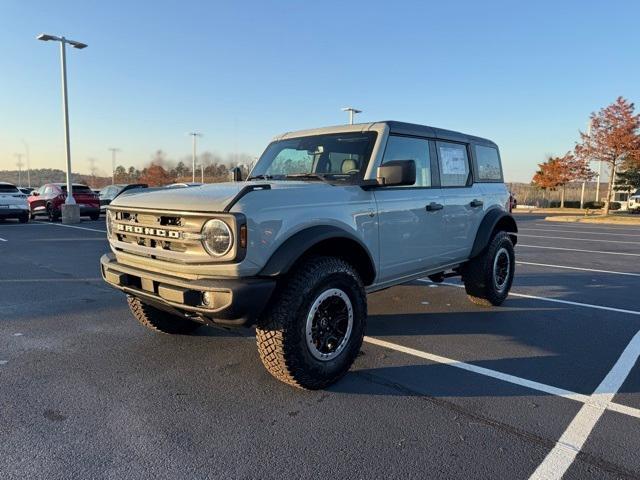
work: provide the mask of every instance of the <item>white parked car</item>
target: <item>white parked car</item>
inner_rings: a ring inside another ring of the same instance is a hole
[[[27,196],[23,193],[13,184],[4,182],[0,182],[0,219],[14,218],[18,219],[20,223],[27,223],[29,220],[29,207],[27,201]]]
[[[640,189],[638,189],[635,193],[629,196],[627,204],[627,210],[632,213],[640,213]]]

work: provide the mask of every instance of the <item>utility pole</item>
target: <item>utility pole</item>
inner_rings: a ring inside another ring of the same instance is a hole
[[[96,165],[95,167],[96,159],[91,157],[87,159],[88,162],[90,167],[90,171],[92,178],[93,187],[95,188],[95,187]]]
[[[192,182],[195,183],[196,161],[196,141],[197,137],[203,137],[202,133],[196,132],[190,132],[189,135],[192,136]],[[201,170],[202,178],[202,183],[204,180],[204,171],[203,166]]]
[[[116,153],[122,151],[118,148],[116,148],[112,147],[107,150],[111,151],[112,155],[112,184],[115,184],[115,180],[116,160]]]
[[[73,196],[71,174],[71,157],[69,127],[68,102],[67,82],[66,59],[66,45],[68,44],[77,49],[83,49],[88,46],[83,43],[65,38],[47,34],[40,34],[37,39],[43,41],[57,41],[60,45],[62,92],[66,155],[66,173],[67,193],[65,203],[62,207],[62,219],[63,223],[80,223],[80,212]]]
[[[354,115],[357,114],[362,113],[362,111],[352,107],[345,107],[341,110],[349,113],[349,124],[352,125],[354,124]]]
[[[16,164],[18,168],[18,186],[22,188],[21,179],[21,170],[23,165],[24,165],[22,161],[22,154],[16,153],[15,156],[18,160]]]

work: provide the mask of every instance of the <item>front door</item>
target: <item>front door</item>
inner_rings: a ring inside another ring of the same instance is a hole
[[[410,186],[386,187],[375,188],[374,193],[378,211],[380,244],[379,263],[380,267],[379,276],[380,283],[384,283],[413,275],[444,264],[445,240],[442,234],[443,209],[444,201],[439,189],[432,188],[432,179],[431,158],[428,139],[390,135],[387,142],[382,164],[394,160],[414,160],[416,164],[416,183]]]

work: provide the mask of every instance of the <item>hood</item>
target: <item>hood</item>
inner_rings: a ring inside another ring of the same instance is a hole
[[[222,212],[242,188],[248,185],[259,185],[270,184],[272,189],[311,188],[332,188],[329,185],[317,182],[291,181],[274,181],[270,182],[258,181],[233,182],[210,184],[195,187],[173,188],[159,188],[152,191],[142,190],[130,194],[118,196],[111,204],[112,206],[140,208],[205,212]]]

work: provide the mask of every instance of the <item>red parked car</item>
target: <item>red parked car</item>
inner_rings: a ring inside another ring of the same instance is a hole
[[[47,215],[50,221],[56,221],[61,215],[61,206],[65,202],[67,195],[66,191],[67,189],[66,184],[60,183],[49,183],[32,192],[28,199],[31,219],[38,215]],[[93,192],[88,186],[79,184],[72,184],[73,197],[80,208],[80,216],[88,216],[93,220],[97,220],[100,215],[100,204],[98,195]]]

